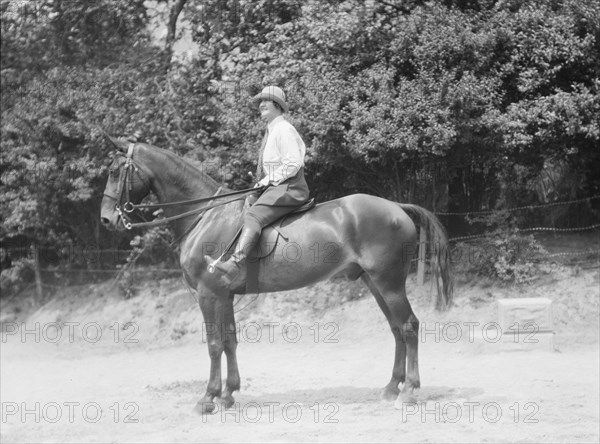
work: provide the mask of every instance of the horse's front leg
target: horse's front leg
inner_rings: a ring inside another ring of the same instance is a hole
[[[207,336],[208,348],[210,360],[210,374],[205,395],[202,398],[197,404],[194,410],[198,413],[203,414],[212,413],[215,409],[214,397],[220,397],[222,388],[221,375],[221,357],[224,350],[223,332],[224,318],[223,302],[220,297],[211,292],[203,291],[199,291],[200,299],[199,303],[204,319],[204,330]]]
[[[230,408],[235,402],[232,395],[234,391],[239,391],[240,387],[240,378],[237,361],[237,353],[236,355],[237,343],[235,316],[233,306],[234,295],[232,293],[224,304],[224,349],[227,360],[227,375],[226,386],[222,398],[225,408]]]

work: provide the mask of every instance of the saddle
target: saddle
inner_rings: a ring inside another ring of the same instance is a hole
[[[316,205],[315,199],[312,198],[301,206],[274,222],[263,229],[254,253],[251,257],[254,259],[261,259],[270,255],[277,245],[279,238],[283,238],[286,242],[290,240],[281,232],[282,226],[285,221],[289,216],[309,211],[311,209]]]
[[[315,199],[312,198],[301,206],[264,228],[261,233],[257,246],[249,256],[246,262],[247,273],[246,276],[246,293],[259,293],[258,285],[259,265],[260,260],[267,257],[272,254],[281,238],[288,243],[289,239],[282,232],[282,227],[285,221],[289,216],[309,211],[316,205]]]

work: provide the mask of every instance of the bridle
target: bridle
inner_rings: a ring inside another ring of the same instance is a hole
[[[147,204],[134,204],[130,199],[130,193],[133,188],[133,177],[135,173],[141,182],[150,190],[150,181],[142,174],[140,169],[133,160],[135,144],[130,142],[127,152],[124,166],[120,169],[117,189],[116,194],[112,194],[105,191],[103,195],[115,201],[115,209],[118,213],[125,228],[130,231],[133,228],[142,227],[159,226],[175,220],[181,219],[196,214],[200,214],[189,227],[185,230],[184,235],[188,233],[200,220],[205,212],[216,207],[228,204],[245,198],[247,194],[265,191],[266,187],[260,187],[244,189],[223,194],[219,194],[221,189],[220,187],[212,197],[198,198],[189,200],[165,203]],[[150,221],[134,223],[130,217],[134,210],[140,209],[174,207],[207,202],[235,195],[243,195],[239,197],[215,204],[199,208],[172,216]]]
[[[134,224],[128,215],[134,211],[135,206],[130,199],[130,193],[133,188],[133,173],[137,174],[138,178],[143,182],[145,186],[150,187],[149,181],[142,175],[138,166],[133,161],[133,153],[135,144],[129,144],[124,166],[120,169],[117,189],[116,194],[112,194],[106,191],[102,194],[111,199],[115,200],[115,209],[118,213],[123,224],[126,229],[132,229]]]

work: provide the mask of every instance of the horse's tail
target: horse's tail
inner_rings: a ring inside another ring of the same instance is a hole
[[[441,311],[449,309],[453,296],[453,283],[450,272],[450,253],[446,231],[436,216],[431,212],[422,207],[416,205],[401,203],[400,207],[408,213],[412,218],[417,220],[421,230],[425,230],[428,244],[432,253],[432,261],[431,265],[437,286],[437,290],[436,309]]]

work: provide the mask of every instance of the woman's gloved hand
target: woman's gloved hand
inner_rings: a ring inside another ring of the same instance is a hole
[[[253,193],[246,197],[244,205],[244,210],[245,210],[250,207],[257,201],[259,196],[258,193]]]

